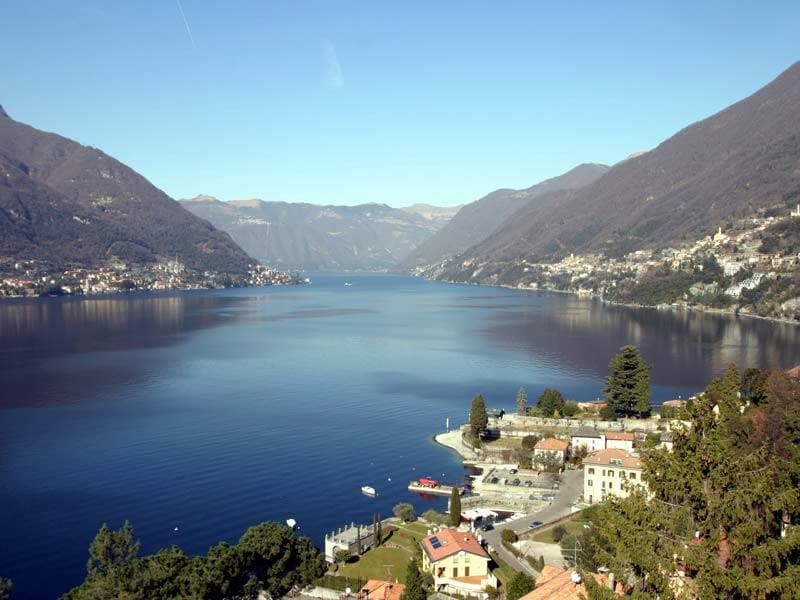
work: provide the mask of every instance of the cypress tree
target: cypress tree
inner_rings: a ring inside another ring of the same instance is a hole
[[[516,398],[516,402],[518,414],[523,416],[527,414],[527,395],[526,391],[524,387],[520,387]]]
[[[472,401],[470,412],[470,427],[472,435],[476,437],[481,433],[486,430],[488,423],[488,417],[483,396],[479,393]]]
[[[449,512],[450,517],[449,520],[451,526],[455,527],[459,526],[461,519],[461,502],[458,488],[454,486],[452,489],[451,494]]]
[[[406,573],[405,590],[401,596],[401,600],[426,600],[427,595],[424,588],[424,584],[418,567],[416,561],[412,559],[409,562]]]

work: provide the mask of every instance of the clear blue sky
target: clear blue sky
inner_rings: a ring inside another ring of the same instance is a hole
[[[584,162],[613,163],[638,150],[650,148],[683,127],[757,90],[800,58],[800,2],[499,2],[267,1],[138,0],[134,1],[7,1],[0,12],[0,102],[12,117],[100,148],[131,166],[176,199],[206,192],[224,199],[259,197],[274,200],[351,204],[373,201],[398,206],[420,201],[446,205],[469,202],[498,187],[525,187]]]

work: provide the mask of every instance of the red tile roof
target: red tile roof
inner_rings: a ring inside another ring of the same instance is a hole
[[[357,595],[358,600],[400,600],[401,597],[405,590],[405,584],[397,583],[391,581],[373,580],[369,580],[361,589]]]
[[[435,562],[462,551],[489,559],[489,555],[479,543],[473,532],[463,532],[452,529],[445,529],[427,536],[421,541],[421,545],[428,555],[431,561]],[[432,538],[438,538],[439,544],[439,548],[434,548],[431,542]]]
[[[519,599],[522,600],[582,600],[588,597],[588,593],[584,584],[580,579],[577,584],[573,578],[575,570],[571,568],[565,570],[546,564],[536,581],[536,588]],[[604,587],[608,585],[608,581],[605,576],[593,573],[591,575],[597,583]],[[620,589],[616,594],[621,595]]]
[[[634,468],[641,469],[641,461],[639,457],[633,456],[623,449],[612,448],[594,451],[582,460],[584,464],[606,466],[622,466],[628,468]],[[621,461],[621,465],[615,465],[611,463],[612,460],[617,461]]]
[[[606,435],[606,440],[634,441],[635,437],[634,434],[626,432],[608,432],[604,435]]]
[[[535,449],[539,450],[554,451],[566,451],[568,447],[568,443],[564,441],[554,438],[547,438],[542,440],[541,440],[535,445]]]

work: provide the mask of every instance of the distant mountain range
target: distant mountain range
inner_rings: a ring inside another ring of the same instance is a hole
[[[189,269],[201,272],[211,271],[233,276],[246,274],[250,263],[254,262],[228,235],[190,213],[135,171],[99,150],[15,121],[0,106],[0,257],[36,260],[62,267],[73,266],[95,267],[112,260],[134,265],[177,259]]]
[[[507,280],[502,271],[515,268],[514,261],[522,257],[531,262],[556,260],[571,253],[602,253],[607,256],[619,256],[636,249],[662,247],[704,236],[737,219],[771,211],[786,211],[800,201],[800,63],[795,64],[755,94],[700,122],[690,125],[652,150],[634,155],[588,185],[570,191],[551,193],[525,205],[481,241],[467,249],[438,272],[442,278],[461,280],[480,269],[483,278]],[[461,215],[457,215],[448,227],[453,227]]]
[[[572,190],[582,187],[594,181],[609,170],[609,166],[591,163],[580,165],[560,176],[548,179],[523,190],[500,189],[464,206],[441,230],[423,243],[402,262],[400,268],[407,270],[433,263],[462,252],[484,240],[500,227],[518,210],[537,205],[537,199],[557,191]]]
[[[303,203],[270,202],[261,200],[236,200],[223,202],[211,196],[199,196],[181,203],[186,209],[227,232],[250,254],[258,259],[283,268],[328,271],[384,271],[392,269],[415,248],[439,229],[458,208],[443,208],[426,205],[415,205],[401,210],[382,204],[366,204],[354,206],[325,206]]]

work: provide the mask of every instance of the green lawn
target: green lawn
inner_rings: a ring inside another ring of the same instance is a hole
[[[337,575],[356,578],[375,579],[397,578],[404,583],[408,563],[417,551],[419,541],[424,537],[431,526],[420,522],[402,524],[394,524],[396,528],[382,546],[365,552],[356,562],[340,566]]]
[[[575,533],[583,529],[584,516],[579,512],[568,520],[560,523],[562,525],[566,528],[568,534]],[[553,530],[558,524],[547,527],[539,531],[530,538],[534,541],[546,543],[556,543],[552,536]]]

